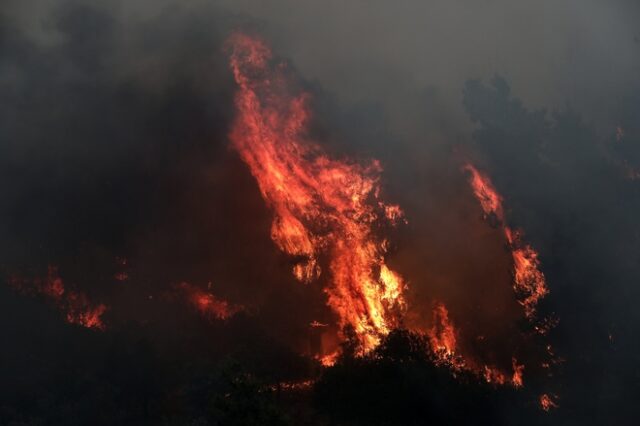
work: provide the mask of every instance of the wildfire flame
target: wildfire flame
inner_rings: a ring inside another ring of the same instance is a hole
[[[202,316],[212,319],[225,319],[229,318],[244,309],[239,306],[233,305],[226,301],[216,297],[210,292],[205,291],[198,287],[185,282],[183,282],[178,287],[185,293],[188,300]]]
[[[428,332],[431,347],[434,353],[442,360],[449,359],[455,354],[456,348],[456,332],[454,326],[450,321],[448,311],[444,304],[440,303],[437,303],[433,311],[433,323],[432,327]]]
[[[525,366],[523,365],[518,364],[516,357],[512,358],[512,363],[513,373],[511,381],[514,387],[518,388],[523,386],[523,373]]]
[[[465,370],[473,373],[481,377],[488,383],[499,385],[503,385],[510,384],[516,388],[523,387],[523,377],[524,365],[519,365],[516,359],[512,357],[512,365],[513,373],[510,379],[502,372],[497,368],[486,365],[479,366],[477,362],[473,359],[464,357],[458,352],[457,343],[457,331],[449,316],[449,313],[445,305],[441,303],[436,303],[433,312],[432,326],[427,332],[429,339],[431,349],[436,358],[437,363],[448,366],[453,370]]]
[[[262,196],[273,214],[271,237],[278,248],[296,260],[291,273],[302,283],[313,283],[323,274],[327,274],[327,304],[337,314],[339,327],[352,327],[364,354],[376,347],[382,337],[400,324],[400,319],[407,308],[404,296],[406,285],[402,277],[386,264],[388,241],[378,234],[386,226],[395,224],[404,219],[400,206],[386,203],[381,197],[380,177],[382,170],[380,163],[374,160],[366,164],[329,157],[308,134],[307,125],[311,115],[308,105],[309,94],[297,89],[287,74],[287,65],[275,60],[269,47],[259,39],[236,33],[229,41],[231,69],[238,87],[235,99],[236,116],[230,135],[232,144],[256,180]],[[538,253],[530,246],[522,243],[521,232],[506,225],[502,198],[487,177],[471,165],[466,165],[474,193],[486,215],[498,222],[511,251],[514,266],[513,287],[528,319],[534,319],[537,302],[547,294],[545,278],[539,267]],[[499,369],[463,357],[458,347],[458,333],[444,304],[438,303],[434,307],[432,326],[426,333],[437,360],[455,370],[466,369],[494,384],[510,384],[515,387],[522,387],[524,366],[512,357],[512,373],[503,372]],[[327,354],[317,354],[316,358],[325,366],[333,365],[339,355],[338,351]],[[310,327],[321,327],[322,323],[312,322]]]
[[[364,351],[373,349],[397,322],[397,311],[404,307],[403,292],[405,285],[400,276],[385,264],[386,242],[373,230],[384,223],[393,224],[403,216],[398,206],[388,204],[380,199],[380,181],[381,165],[375,160],[365,165],[350,161],[331,158],[309,137],[306,127],[310,114],[307,104],[309,94],[295,91],[286,75],[286,64],[275,62],[269,48],[261,40],[242,34],[236,34],[230,38],[230,65],[238,87],[235,101],[237,114],[230,137],[235,148],[257,181],[262,196],[274,214],[270,235],[278,248],[298,260],[292,271],[298,280],[309,284],[321,275],[320,255],[327,255],[330,284],[325,290],[329,305],[338,316],[340,327],[353,326]]]
[[[339,356],[339,351],[335,351],[331,353],[323,356],[317,356],[316,358],[320,363],[322,366],[326,367],[330,367],[336,364],[337,360]]]
[[[537,252],[529,245],[522,241],[522,231],[513,229],[506,224],[502,198],[488,177],[470,164],[465,164],[464,169],[470,173],[469,182],[474,194],[481,206],[486,218],[495,220],[502,231],[510,249],[513,262],[513,287],[519,302],[523,307],[526,318],[534,324],[533,329],[538,333],[544,335],[557,324],[557,319],[548,318],[536,319],[536,309],[538,304],[548,293],[545,277],[541,270]],[[513,374],[510,382],[515,388],[523,386],[523,377],[524,365],[519,365],[514,357],[512,361]],[[546,411],[557,406],[547,394],[543,394],[540,398],[541,407]],[[543,368],[549,368],[550,362],[555,363],[561,362],[553,357],[555,356],[548,345],[547,351],[551,361],[542,363]],[[491,382],[506,382],[505,377],[498,377],[488,373],[484,377]]]
[[[522,242],[522,231],[514,230],[506,225],[502,202],[502,198],[493,185],[489,177],[479,171],[470,164],[465,164],[464,169],[470,173],[469,181],[474,193],[487,217],[494,217],[499,223],[511,250],[514,266],[514,289],[519,298],[519,302],[523,307],[527,318],[533,321],[538,302],[548,294],[545,277],[539,268],[540,264],[537,252],[529,245]]]
[[[16,276],[11,277],[9,284],[20,292],[31,294],[37,294],[45,296],[50,300],[63,312],[68,323],[79,325],[88,328],[102,330],[106,328],[102,320],[102,316],[107,310],[107,306],[103,304],[92,304],[85,294],[79,292],[66,289],[62,279],[58,273],[58,268],[54,266],[48,266],[47,278],[30,280],[22,279]]]
[[[540,407],[545,411],[548,412],[552,409],[558,408],[559,406],[550,395],[546,394],[542,394],[539,398]]]

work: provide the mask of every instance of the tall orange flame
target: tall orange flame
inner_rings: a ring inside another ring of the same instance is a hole
[[[340,326],[353,326],[365,352],[376,346],[381,336],[387,334],[397,321],[395,313],[404,306],[403,291],[405,286],[401,277],[385,264],[386,241],[375,234],[374,229],[385,222],[393,224],[402,214],[398,206],[387,204],[380,199],[380,165],[376,160],[364,165],[349,161],[330,158],[309,136],[306,127],[310,113],[307,107],[308,94],[294,91],[285,74],[286,64],[275,62],[269,48],[261,40],[237,33],[229,39],[231,54],[230,63],[238,88],[236,99],[237,116],[231,134],[232,143],[257,181],[262,195],[274,214],[270,235],[278,248],[298,260],[292,271],[298,280],[309,283],[321,275],[320,255],[327,255],[331,284],[324,290],[328,296],[328,305],[338,314]]]

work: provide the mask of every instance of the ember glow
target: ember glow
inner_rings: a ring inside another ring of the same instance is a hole
[[[219,319],[223,320],[229,318],[244,309],[239,306],[233,305],[228,302],[217,297],[209,291],[205,291],[196,286],[183,282],[178,287],[184,294],[191,305],[204,317],[211,319]]]
[[[22,293],[34,295],[42,295],[55,304],[63,313],[67,322],[91,329],[104,330],[105,326],[102,319],[102,315],[107,311],[107,306],[103,304],[96,304],[91,302],[85,294],[65,288],[63,281],[58,272],[58,268],[54,266],[48,266],[47,277],[43,279],[38,278],[30,280],[15,276],[11,277],[9,284],[18,291]]]
[[[515,356],[512,360],[513,375],[511,381],[514,387],[522,387],[523,385],[523,372],[525,368],[525,366],[523,365],[519,365]]]
[[[548,294],[548,290],[544,275],[539,268],[540,264],[537,252],[529,245],[522,241],[522,232],[511,228],[506,224],[502,198],[496,190],[488,176],[482,173],[470,164],[465,164],[464,169],[470,173],[470,184],[476,197],[479,202],[486,217],[497,221],[503,232],[510,249],[514,265],[514,281],[513,286],[519,302],[523,306],[526,317],[530,320],[534,319],[538,302]],[[538,328],[542,331],[547,329]]]
[[[558,404],[554,401],[553,397],[547,394],[542,394],[539,398],[540,407],[545,411],[547,412],[553,409],[554,409],[558,408]]]
[[[238,88],[236,99],[237,116],[231,133],[233,145],[256,179],[263,198],[274,214],[270,235],[279,249],[297,259],[292,272],[299,281],[307,283],[317,280],[324,271],[321,265],[321,256],[328,258],[329,285],[325,289],[329,305],[339,318],[339,327],[352,326],[364,350],[369,351],[377,345],[381,336],[387,334],[397,324],[399,311],[405,307],[403,292],[405,285],[401,277],[386,265],[387,242],[373,230],[385,224],[395,224],[403,215],[398,206],[388,204],[381,199],[380,176],[382,169],[377,160],[364,165],[353,161],[330,158],[309,136],[306,127],[311,115],[307,106],[309,94],[292,89],[293,83],[286,76],[286,65],[275,61],[269,48],[261,40],[237,33],[230,39],[231,57],[230,63]]]

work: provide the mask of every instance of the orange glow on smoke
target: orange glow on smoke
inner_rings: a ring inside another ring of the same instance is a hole
[[[67,322],[89,328],[103,330],[105,326],[102,320],[102,315],[108,310],[105,304],[95,304],[91,303],[86,295],[79,292],[66,289],[56,267],[49,265],[46,279],[35,279],[31,281],[14,277],[10,280],[10,284],[19,291],[24,293],[42,295],[53,302],[64,314]]]
[[[338,316],[340,328],[349,325],[353,327],[364,351],[371,350],[397,323],[397,311],[404,307],[403,291],[405,286],[401,277],[385,265],[386,241],[376,235],[375,229],[384,224],[394,224],[403,216],[399,206],[387,204],[380,199],[380,164],[376,161],[365,164],[331,158],[309,137],[306,126],[310,115],[307,105],[308,94],[294,90],[286,74],[286,64],[275,62],[269,48],[260,40],[239,33],[230,38],[230,65],[238,87],[236,98],[237,116],[230,136],[234,147],[257,181],[261,194],[273,213],[271,236],[278,248],[296,259],[293,274],[300,282],[311,283],[321,275],[320,257],[327,258],[330,282],[325,291],[328,297],[328,304]]]
[[[519,303],[523,306],[526,317],[533,320],[538,302],[548,294],[548,290],[544,275],[539,269],[540,265],[537,252],[529,245],[521,241],[522,232],[511,228],[506,225],[502,203],[502,198],[493,185],[489,177],[479,171],[473,165],[467,164],[463,168],[470,173],[469,181],[474,193],[480,204],[486,217],[495,217],[498,221],[511,250],[514,267],[514,280],[513,287],[518,297]]]
[[[185,293],[190,304],[192,304],[201,315],[210,319],[227,319],[242,310],[242,307],[231,304],[214,296],[212,293],[204,291],[198,287],[185,282],[179,284],[179,288]]]

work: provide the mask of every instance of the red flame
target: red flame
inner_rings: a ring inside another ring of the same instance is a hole
[[[437,303],[433,311],[433,324],[427,333],[431,348],[439,364],[446,365],[454,370],[465,370],[475,374],[481,377],[488,383],[498,385],[510,384],[517,388],[523,386],[523,375],[524,365],[519,365],[516,359],[512,357],[512,363],[513,373],[510,379],[502,372],[497,368],[486,365],[479,365],[474,359],[462,356],[459,352],[457,346],[457,332],[455,327],[449,316],[449,312],[443,303]]]
[[[550,395],[546,394],[542,394],[539,398],[540,407],[545,411],[547,412],[551,410],[552,409],[558,408],[559,406]]]
[[[470,164],[465,164],[464,169],[470,172],[470,185],[486,216],[494,216],[499,222],[506,239],[510,247],[514,265],[514,289],[525,311],[525,314],[531,321],[534,317],[538,302],[548,294],[548,290],[544,275],[539,268],[540,264],[537,252],[529,245],[521,242],[522,232],[511,228],[506,225],[502,203],[502,198],[496,190],[489,178]]]
[[[328,157],[315,142],[309,139],[306,127],[310,113],[307,107],[308,94],[294,91],[285,75],[286,64],[274,62],[270,49],[261,40],[237,33],[230,39],[231,55],[230,63],[238,88],[236,96],[237,116],[231,134],[232,143],[256,179],[263,197],[274,213],[271,235],[278,248],[299,260],[292,270],[298,280],[307,283],[319,278],[321,271],[319,255],[327,255],[331,284],[324,290],[328,296],[328,305],[338,314],[340,327],[348,325],[353,327],[365,351],[372,349],[379,343],[380,336],[387,334],[397,322],[396,310],[404,308],[403,290],[405,286],[400,276],[385,264],[386,241],[375,234],[374,228],[385,222],[393,224],[403,215],[399,207],[387,204],[380,199],[380,165],[376,160],[364,165],[346,160],[338,160]]]
[[[103,304],[93,305],[84,294],[71,292],[67,294],[66,301],[67,307],[66,318],[69,323],[80,325],[87,328],[104,329],[105,327],[101,318],[108,308]]]
[[[227,319],[244,309],[241,306],[233,305],[228,302],[218,298],[211,293],[203,290],[198,287],[185,282],[183,282],[178,287],[185,293],[188,300],[197,310],[202,316],[212,319]]]
[[[230,40],[230,64],[238,89],[235,98],[237,114],[230,136],[233,146],[247,165],[257,182],[263,198],[273,213],[271,236],[278,248],[296,260],[292,273],[302,283],[312,283],[324,273],[328,275],[327,303],[338,316],[338,326],[352,326],[364,353],[378,346],[381,337],[400,324],[400,319],[407,308],[404,296],[406,288],[403,278],[386,264],[387,240],[379,235],[379,229],[404,219],[400,206],[387,204],[381,199],[380,176],[382,169],[377,160],[364,164],[329,157],[306,131],[310,113],[307,104],[310,95],[294,89],[285,64],[275,61],[268,46],[261,40],[237,33]],[[522,243],[521,234],[506,225],[502,198],[487,177],[471,165],[466,165],[474,193],[487,217],[494,217],[498,222],[510,248],[514,267],[513,287],[528,319],[533,319],[538,301],[547,294],[545,278],[539,268],[538,253],[530,246]],[[458,340],[458,333],[444,304],[439,303],[434,307],[432,327],[425,331],[437,360],[455,370],[465,369],[494,384],[510,384],[516,387],[522,387],[524,366],[512,357],[512,373],[463,357]],[[339,352],[317,354],[316,358],[325,366],[334,365]],[[547,330],[551,321],[536,329]],[[312,328],[325,326],[314,320]]]
[[[522,365],[518,364],[516,358],[514,358],[516,357],[512,358],[512,363],[513,373],[511,381],[514,387],[522,387],[523,385],[523,377],[524,365]]]
[[[107,310],[106,304],[95,304],[91,303],[86,295],[82,293],[66,289],[62,280],[58,273],[58,269],[54,266],[49,266],[46,279],[35,279],[31,281],[19,278],[15,276],[10,280],[10,285],[24,293],[43,295],[55,303],[58,308],[64,312],[67,322],[89,328],[103,330],[105,326],[102,320],[102,316]]]
[[[448,360],[452,358],[456,351],[456,332],[454,327],[449,318],[449,314],[444,304],[438,302],[433,311],[433,323],[432,327],[428,332],[431,348],[438,358],[442,360]]]

